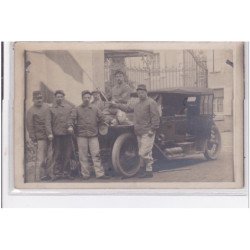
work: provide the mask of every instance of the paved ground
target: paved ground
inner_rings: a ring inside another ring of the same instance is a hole
[[[113,177],[107,182],[122,182],[140,181],[147,182],[160,182],[164,181],[169,182],[210,182],[233,181],[233,175],[234,177],[233,168],[233,155],[232,150],[233,140],[231,132],[225,132],[221,134],[222,144],[221,153],[218,159],[214,161],[207,161],[203,155],[198,155],[194,157],[189,157],[184,159],[169,161],[164,160],[162,161],[157,161],[154,167],[154,177],[149,179],[140,179],[136,178],[122,179],[122,181],[120,177]],[[64,180],[60,180],[57,182],[81,182],[80,177],[72,181]],[[90,178],[89,182],[94,182],[99,181],[94,178]],[[29,177],[32,173],[32,165],[29,168]],[[28,181],[33,181],[30,177]]]
[[[214,182],[229,181],[233,181],[234,175],[233,170],[232,137],[232,133],[226,132],[221,134],[222,140],[222,148],[221,153],[218,159],[214,161],[207,161],[203,155],[198,155],[194,157],[190,157],[183,159],[166,162],[166,160],[156,162],[154,169],[154,179],[145,179],[131,178],[123,181],[141,181],[160,182],[164,181],[169,182]],[[122,181],[116,177],[117,178],[112,178],[112,181]]]
[[[199,155],[195,157],[184,159],[172,161],[167,163],[160,163],[154,178],[157,181],[178,182],[182,182],[189,181],[195,182],[199,181],[204,182],[233,181],[233,175],[234,177],[233,168],[232,140],[232,133],[227,132],[222,134],[222,148],[221,153],[218,159],[214,161],[207,161],[203,155]]]

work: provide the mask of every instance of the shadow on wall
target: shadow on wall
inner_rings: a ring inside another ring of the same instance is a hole
[[[218,128],[219,128],[220,132],[232,132],[233,130],[233,118],[232,116],[222,115],[220,116],[216,116],[215,119],[215,123]]]

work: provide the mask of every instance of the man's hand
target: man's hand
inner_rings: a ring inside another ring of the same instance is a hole
[[[117,119],[112,119],[111,122],[111,126],[114,126],[118,124]]]
[[[151,137],[155,134],[154,133],[151,129],[148,133],[148,136]]]
[[[51,133],[48,137],[49,141],[52,141],[53,139],[53,135]]]
[[[68,129],[68,132],[71,134],[73,134],[74,131],[72,126],[71,125]]]

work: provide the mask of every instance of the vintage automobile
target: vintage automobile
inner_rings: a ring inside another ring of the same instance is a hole
[[[207,160],[214,160],[218,157],[221,147],[221,138],[220,133],[213,120],[214,116],[213,111],[213,99],[214,97],[212,89],[202,88],[178,88],[173,89],[168,89],[153,91],[149,91],[148,95],[156,101],[158,105],[160,114],[160,127],[157,132],[154,145],[154,158],[160,155],[164,156],[166,160],[166,165],[169,160],[173,160],[185,157],[189,155],[203,154]],[[131,177],[137,173],[140,167],[140,159],[138,155],[138,146],[132,123],[122,123],[118,123],[108,127],[107,131],[100,136],[101,153],[102,161],[106,164],[106,168],[112,166],[116,173],[122,176]],[[137,93],[132,93],[131,100],[132,103],[138,101]],[[130,121],[133,121],[133,114],[126,114]]]

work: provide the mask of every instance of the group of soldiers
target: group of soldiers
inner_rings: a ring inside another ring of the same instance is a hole
[[[121,71],[116,71],[115,76],[117,83],[111,90],[111,100],[105,103],[101,100],[99,90],[93,91],[85,90],[81,92],[82,104],[77,107],[72,106],[65,101],[65,94],[63,90],[59,90],[55,91],[54,96],[55,101],[51,106],[43,102],[43,97],[41,91],[33,91],[33,106],[27,111],[27,128],[30,138],[36,145],[37,149],[35,167],[35,181],[52,181],[59,178],[68,179],[72,179],[70,168],[70,160],[74,143],[71,136],[76,135],[81,173],[81,179],[88,180],[91,176],[93,170],[97,179],[108,179],[100,159],[100,150],[98,136],[98,127],[102,124],[110,125],[110,121],[104,112],[113,114],[119,110],[126,112],[134,112],[134,131],[137,137],[139,149],[140,162],[141,166],[137,176],[143,178],[153,177],[152,164],[153,164],[152,151],[156,132],[160,122],[158,106],[154,100],[147,96],[147,90],[144,84],[138,85],[137,90],[138,98],[138,102],[132,106],[129,102],[131,91],[129,86],[124,79],[124,73]],[[53,155],[53,164],[45,164],[50,144],[52,145]],[[93,169],[89,164],[88,156],[90,152],[93,163]]]

